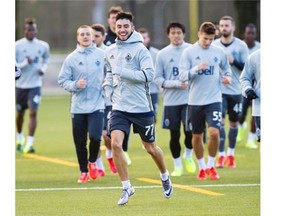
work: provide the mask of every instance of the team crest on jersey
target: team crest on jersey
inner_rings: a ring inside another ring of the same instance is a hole
[[[128,53],[125,58],[128,63],[132,58],[131,54],[129,53]]]
[[[196,60],[200,60],[200,57],[198,56],[194,59]]]
[[[213,59],[216,64],[218,62],[218,58],[217,57],[213,57],[215,58]]]
[[[115,59],[114,55],[112,54],[109,59]]]
[[[97,59],[95,63],[97,67],[98,66],[100,65],[100,61],[98,60]]]

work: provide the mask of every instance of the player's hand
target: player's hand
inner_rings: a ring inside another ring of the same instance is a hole
[[[246,96],[248,100],[252,100],[258,98],[258,97],[254,90],[252,89],[247,89],[245,92]]]
[[[44,75],[44,72],[43,71],[39,69],[38,72],[39,75],[42,76]]]
[[[203,70],[207,68],[209,64],[207,63],[209,62],[201,62],[198,66],[198,70]]]
[[[28,57],[27,56],[28,64],[33,64],[33,59],[32,59]]]
[[[78,89],[85,89],[87,85],[87,80],[84,78],[82,78],[78,80],[76,85]]]

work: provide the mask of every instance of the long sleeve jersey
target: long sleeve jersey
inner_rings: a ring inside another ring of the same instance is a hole
[[[157,55],[155,67],[155,77],[154,79],[157,84],[163,88],[163,106],[171,106],[187,104],[188,102],[188,88],[184,89],[181,88],[181,83],[182,83],[179,79],[179,64],[181,56],[183,52],[183,50],[192,45],[188,43],[184,42],[181,45],[177,46],[170,44],[159,51]]]
[[[248,89],[254,89],[255,92],[259,98],[253,100],[252,103],[252,116],[260,116],[260,111],[261,85],[261,66],[260,59],[261,53],[260,49],[259,49],[250,54],[246,62],[242,73],[240,77],[241,86],[242,90],[242,95],[246,97],[245,91]]]
[[[47,70],[48,64],[49,63],[50,49],[49,45],[47,42],[34,38],[31,42],[27,38],[23,38],[18,40],[15,44],[16,52],[16,66],[20,68],[22,73],[21,78],[16,81],[16,87],[26,89],[30,88],[41,87],[43,83],[43,77],[38,74],[39,68],[44,74]],[[34,63],[30,64],[28,63],[28,58],[32,59]]]
[[[150,94],[149,85],[153,79],[154,71],[153,61],[148,49],[144,46],[142,37],[139,32],[134,31],[126,41],[123,41],[116,39],[116,43],[109,46],[106,50],[106,55],[107,71],[106,80],[103,86],[104,90],[107,86],[114,89],[111,97],[112,103],[112,109],[130,113],[144,113],[153,111]]]
[[[87,48],[83,48],[78,45],[76,49],[66,57],[61,68],[58,78],[58,83],[62,88],[66,90],[72,94],[71,101],[71,107],[70,109],[71,113],[91,113],[97,110],[104,109],[105,108],[103,92],[102,91],[102,86],[104,78],[104,58],[105,52],[94,45]],[[87,85],[85,89],[78,89],[76,84],[81,77],[87,80]]]
[[[214,103],[218,102],[222,102],[222,94],[221,90],[222,76],[231,76],[231,69],[227,58],[225,53],[223,49],[212,44],[209,48],[202,48],[197,42],[190,47],[184,50],[181,58],[180,65],[180,80],[184,82],[186,81],[190,81],[189,98],[188,105],[205,105]],[[202,62],[208,62],[208,67],[202,70],[198,70],[198,65]]]
[[[244,64],[249,54],[249,50],[248,47],[245,42],[244,42],[238,38],[234,37],[233,41],[229,44],[224,44],[222,43],[220,38],[215,40],[213,43],[218,46],[219,46],[224,49],[225,53],[228,54],[232,55],[234,59],[234,63],[231,65],[232,75],[232,81],[231,85],[227,86],[222,85],[222,93],[224,94],[233,95],[237,95],[241,94],[241,85],[239,79],[240,76],[244,66]]]

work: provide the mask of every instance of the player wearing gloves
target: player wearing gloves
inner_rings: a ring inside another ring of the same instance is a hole
[[[260,124],[261,124],[260,117],[260,103],[261,93],[260,95],[261,89],[260,90],[261,84],[261,71],[260,56],[261,52],[260,49],[249,55],[248,59],[246,61],[244,68],[240,77],[240,80],[242,92],[243,96],[250,100],[252,100],[252,114],[255,118],[256,132],[258,142],[260,142],[261,138],[261,132],[260,134],[261,129]]]
[[[131,124],[133,124],[133,129],[135,133],[139,133],[142,143],[146,150],[151,156],[159,169],[162,182],[164,196],[169,199],[174,191],[169,177],[169,173],[166,167],[162,151],[155,143],[155,128],[154,115],[149,90],[149,83],[152,81],[154,72],[153,61],[148,49],[143,44],[143,38],[138,32],[134,31],[133,18],[133,14],[126,12],[120,12],[116,17],[116,32],[117,36],[116,43],[109,46],[106,50],[107,72],[106,79],[103,86],[106,96],[110,97],[112,102],[112,111],[108,126],[111,138],[111,142],[113,154],[113,159],[117,168],[123,189],[121,197],[117,205],[125,205],[128,201],[129,197],[133,195],[135,191],[129,180],[127,162],[123,152],[122,145],[124,138],[129,132]]]

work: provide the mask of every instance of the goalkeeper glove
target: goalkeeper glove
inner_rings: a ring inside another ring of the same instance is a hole
[[[258,98],[258,97],[254,90],[252,89],[247,89],[245,92],[246,96],[248,100],[252,100]]]

